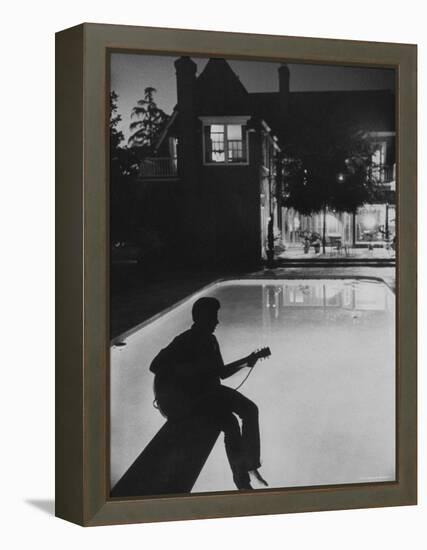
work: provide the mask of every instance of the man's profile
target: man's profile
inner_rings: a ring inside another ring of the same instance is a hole
[[[244,358],[225,365],[214,332],[218,323],[218,312],[221,304],[216,298],[204,297],[194,302],[192,310],[193,324],[190,329],[180,334],[165,348],[156,357],[149,368],[155,375],[154,389],[157,406],[168,419],[172,421],[194,416],[205,416],[215,420],[223,432],[226,452],[232,470],[234,483],[238,489],[251,489],[250,474],[264,485],[268,485],[258,472],[260,465],[260,437],[257,405],[237,391],[221,384],[221,380],[228,378],[244,367],[253,367],[260,355],[253,353]],[[242,425],[241,429],[236,414],[241,419]]]

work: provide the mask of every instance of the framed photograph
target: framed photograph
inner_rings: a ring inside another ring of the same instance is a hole
[[[416,46],[412,45],[91,24],[84,24],[57,33],[56,82],[57,122],[56,184],[57,212],[56,515],[84,526],[417,504],[416,285]]]

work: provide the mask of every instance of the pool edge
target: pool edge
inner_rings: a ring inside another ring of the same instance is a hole
[[[120,345],[126,339],[141,329],[157,320],[174,309],[184,304],[192,296],[194,297],[207,291],[222,283],[244,280],[269,280],[273,279],[278,281],[289,280],[317,280],[321,279],[342,280],[363,280],[379,282],[383,284],[396,296],[395,290],[384,278],[377,276],[353,275],[354,276],[332,275],[325,277],[291,274],[285,277],[281,276],[279,277],[269,270],[269,272],[250,274],[243,276],[236,276],[220,278],[202,287],[196,291],[176,302],[159,312],[138,324],[111,339],[110,344],[110,348]]]

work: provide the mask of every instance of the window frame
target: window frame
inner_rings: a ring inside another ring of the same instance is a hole
[[[204,166],[248,166],[250,162],[249,157],[249,136],[250,131],[247,126],[251,116],[247,115],[248,116],[227,116],[207,117],[203,116],[199,117],[202,123],[202,157]],[[206,160],[207,146],[205,135],[205,127],[214,125],[224,125],[224,156],[225,160],[222,162],[210,162]],[[246,161],[242,162],[230,162],[228,159],[228,136],[226,127],[232,125],[246,126],[246,130],[242,134],[242,150],[244,150],[246,154]]]

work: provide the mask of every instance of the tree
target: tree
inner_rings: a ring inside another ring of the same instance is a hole
[[[144,98],[139,100],[133,109],[131,115],[132,118],[139,118],[130,123],[130,130],[134,132],[129,139],[129,144],[133,147],[138,148],[142,156],[147,156],[153,154],[156,142],[165,123],[168,117],[164,111],[158,107],[154,100],[154,96],[156,89],[152,87],[147,87],[144,91]]]
[[[127,239],[131,232],[132,218],[131,214],[134,203],[132,189],[132,183],[138,172],[139,167],[139,163],[134,151],[128,147],[121,145],[124,140],[124,134],[117,128],[122,119],[118,111],[118,95],[115,91],[111,91],[110,96],[110,118],[109,122],[110,136],[110,217],[111,221],[110,232],[113,241]]]
[[[374,175],[372,161],[373,147],[366,135],[357,125],[343,123],[332,116],[323,116],[314,123],[295,122],[288,125],[288,133],[291,137],[285,145],[282,161],[282,172],[283,180],[281,201],[284,206],[293,208],[303,215],[310,215],[323,212],[322,244],[324,253],[326,244],[326,210],[355,213],[359,207],[366,203],[373,202],[377,196],[377,179]]]
[[[118,124],[121,122],[122,118],[118,111],[117,101],[119,96],[115,91],[110,91],[110,120],[109,124],[110,130],[110,151],[115,152],[120,145],[120,143],[124,140],[124,136],[122,132],[117,129]]]

